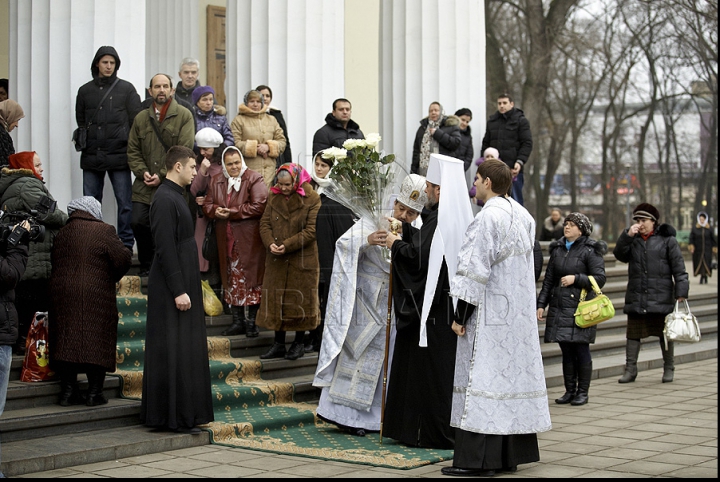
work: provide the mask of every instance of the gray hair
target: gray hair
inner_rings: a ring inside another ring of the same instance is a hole
[[[278,171],[277,177],[278,179],[282,178],[289,177],[292,179],[292,174],[288,171],[283,169],[279,173]]]
[[[179,72],[181,72],[184,65],[192,65],[196,66],[198,70],[200,69],[200,65],[198,60],[193,58],[187,57],[182,60],[179,68]]]

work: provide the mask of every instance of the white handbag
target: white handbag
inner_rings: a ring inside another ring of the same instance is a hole
[[[666,316],[665,321],[665,327],[663,331],[666,350],[668,346],[668,341],[679,342],[699,342],[701,338],[700,329],[696,318],[691,312],[687,300],[684,300],[684,302],[687,313],[680,312],[679,307],[679,302],[676,302],[674,311]]]

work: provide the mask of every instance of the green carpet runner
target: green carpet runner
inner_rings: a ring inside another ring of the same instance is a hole
[[[233,358],[230,353],[230,340],[223,337],[208,337],[209,364],[211,373],[215,421],[205,427],[211,432],[212,443],[240,448],[386,467],[408,469],[450,459],[454,453],[450,450],[418,449],[404,446],[386,437],[380,445],[378,433],[358,437],[343,432],[317,418],[315,411],[317,404],[294,402],[294,384],[262,379],[263,363],[257,359]],[[116,374],[122,378],[122,395],[127,398],[140,399],[142,394],[142,375],[144,355],[144,340],[147,300],[140,290],[140,278],[127,276],[120,282],[118,290],[118,303],[119,315]]]

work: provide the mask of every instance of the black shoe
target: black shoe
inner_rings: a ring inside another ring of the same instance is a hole
[[[557,399],[555,399],[555,403],[558,404],[567,404],[572,402],[575,397],[575,393],[573,392],[565,392],[565,394],[561,397]]]
[[[245,330],[247,338],[254,338],[259,336],[259,330],[256,324],[256,320],[257,314],[259,310],[259,305],[252,305],[247,307],[247,314],[245,322]]]
[[[221,334],[223,336],[231,336],[238,335],[246,333],[246,327],[244,321],[235,322],[235,320],[231,325],[231,326],[224,330]]]
[[[288,360],[295,360],[305,355],[304,345],[293,341],[290,348],[285,355],[284,358]]]
[[[496,472],[494,470],[482,469],[466,469],[454,467],[445,467],[441,469],[441,474],[449,476],[456,476],[479,477],[490,477],[495,476]]]
[[[103,405],[108,403],[108,399],[104,395],[103,393],[96,393],[98,394],[89,395],[87,396],[86,405],[90,407],[94,406]]]
[[[314,350],[314,346],[312,342],[311,341],[307,341],[304,345],[304,352],[307,353],[312,353]]]
[[[259,358],[264,360],[267,359],[284,358],[286,355],[286,349],[284,344],[274,343],[269,351],[259,357]]]

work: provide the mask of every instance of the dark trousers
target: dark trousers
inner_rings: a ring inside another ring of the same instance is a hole
[[[138,258],[142,270],[149,270],[154,256],[154,245],[151,230],[149,217],[150,205],[138,202],[132,202],[132,219],[131,224],[137,246],[138,254]]]
[[[521,205],[524,205],[523,195],[522,191],[524,183],[524,176],[522,172],[520,172],[512,183],[511,197]]]
[[[590,349],[588,343],[559,342],[559,344],[563,358],[563,363],[574,363],[578,365],[590,363],[592,361]]]
[[[129,169],[123,170],[101,171],[87,170],[83,170],[83,195],[88,196],[92,196],[102,203],[104,186],[106,172],[112,185],[117,205],[117,232],[124,245],[130,249],[132,249],[134,242],[133,230],[131,226],[132,216],[132,188],[131,173]]]
[[[18,329],[18,341],[16,346],[23,347],[29,330],[30,324],[33,320],[36,312],[47,312],[50,307],[49,279],[35,279],[20,281],[15,290],[15,306],[18,313],[19,324]]]

